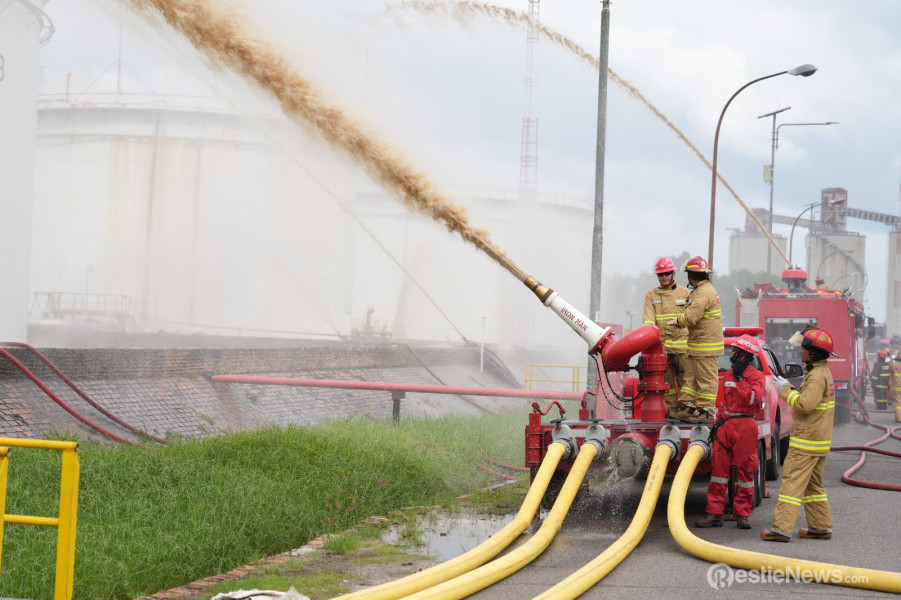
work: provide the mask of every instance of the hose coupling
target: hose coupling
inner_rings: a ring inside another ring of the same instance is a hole
[[[578,448],[574,437],[571,430],[568,426],[558,422],[555,425],[551,432],[552,442],[562,443],[566,449],[562,458],[563,459],[570,459],[576,456]]]
[[[603,426],[598,424],[593,424],[586,430],[583,444],[592,444],[596,446],[597,450],[597,455],[594,460],[606,458],[609,450],[609,434]]]
[[[701,461],[702,462],[708,460],[711,454],[710,434],[710,430],[707,426],[697,425],[692,428],[689,434],[689,448],[693,445],[700,445],[704,450],[704,456]]]
[[[657,446],[665,445],[671,447],[671,453],[670,462],[676,462],[680,459],[681,449],[681,432],[678,428],[671,424],[666,424],[660,431]]]

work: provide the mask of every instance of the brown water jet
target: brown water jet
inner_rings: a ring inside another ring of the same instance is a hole
[[[484,16],[507,23],[512,26],[526,26],[534,28],[541,36],[566,49],[587,62],[597,70],[601,67],[599,60],[572,40],[534,20],[526,13],[507,8],[484,3],[468,1],[448,2],[420,0],[406,0],[396,5],[387,2],[385,11],[389,14],[401,10],[412,9],[426,14],[452,18],[465,26],[468,19],[474,16]],[[612,68],[608,68],[608,76],[629,95],[642,103],[686,144],[712,172],[713,165],[691,140],[632,84],[616,73]],[[729,191],[788,265],[790,264],[788,257],[757,217],[740,197],[732,186],[725,179],[721,173],[717,173],[717,178]]]
[[[254,34],[246,24],[246,17],[209,0],[122,0],[155,23],[161,18],[171,27],[182,34],[214,63],[228,68],[256,83],[273,94],[288,117],[302,125],[312,125],[326,141],[346,152],[380,183],[397,194],[408,207],[444,223],[448,231],[458,233],[462,238],[487,254],[522,282],[528,275],[507,256],[505,252],[491,240],[487,229],[474,227],[470,222],[465,208],[455,203],[424,175],[413,168],[395,150],[353,121],[336,105],[326,100],[315,86],[298,72],[273,44]]]

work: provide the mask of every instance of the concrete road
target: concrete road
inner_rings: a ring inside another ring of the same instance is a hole
[[[780,481],[767,482],[771,498],[765,498],[751,516],[752,530],[738,530],[732,522],[715,529],[692,529],[699,537],[724,546],[839,565],[901,572],[901,492],[879,490],[849,485],[841,481],[841,475],[857,462],[861,452],[832,452],[826,466],[825,483],[834,520],[834,537],[829,541],[800,539],[796,533],[790,543],[765,542],[759,538],[759,529],[771,527]],[[777,581],[733,583],[725,589],[714,589],[706,579],[711,564],[684,551],[668,533],[666,508],[672,477],[668,476],[646,535],[636,549],[608,575],[580,597],[587,600],[607,598],[694,600],[705,598],[763,598],[795,595],[836,598],[895,597],[889,594],[833,585]],[[600,554],[626,530],[638,504],[644,483],[628,479],[601,493],[594,492],[565,518],[562,529],[546,551],[526,568],[470,597],[479,600],[520,600],[538,595]],[[865,465],[852,476],[856,479],[901,485],[901,459],[868,453]],[[884,431],[855,423],[835,428],[833,446],[861,445],[880,436]],[[694,478],[686,500],[686,520],[690,524],[705,511],[706,478]],[[894,413],[870,411],[872,422],[895,427]],[[901,452],[901,441],[890,439],[879,445],[882,449]],[[806,526],[802,509],[796,528]]]

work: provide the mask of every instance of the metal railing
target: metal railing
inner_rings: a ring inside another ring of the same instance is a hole
[[[571,391],[578,392],[586,386],[585,366],[554,364],[524,364],[524,389],[534,389],[534,383],[552,383],[565,384],[569,386]],[[564,372],[557,376],[553,376],[554,373],[560,373]]]
[[[117,324],[119,329],[124,331],[130,327],[135,329],[140,321],[141,306],[130,296],[119,294],[82,293],[51,291],[34,291],[30,314],[45,319],[64,319],[71,318],[111,320]]]
[[[73,596],[74,567],[78,489],[80,466],[77,454],[77,442],[4,438],[0,438],[0,508],[3,514],[3,523],[0,527],[0,558],[2,558],[3,534],[5,523],[57,527],[57,547],[54,592],[54,600],[71,600]],[[58,517],[53,517],[6,514],[6,502],[10,447],[33,448],[59,450],[63,453]]]
[[[354,336],[375,336],[389,338],[393,336],[393,321],[388,320],[366,319],[354,319],[351,323],[351,334]]]

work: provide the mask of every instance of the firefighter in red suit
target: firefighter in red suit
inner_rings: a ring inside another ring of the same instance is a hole
[[[737,486],[732,508],[739,529],[750,529],[749,518],[753,509],[753,497],[755,477],[758,466],[757,454],[758,430],[754,415],[762,406],[765,384],[765,379],[761,371],[750,365],[759,354],[760,346],[756,339],[748,335],[743,335],[734,342],[730,356],[731,368],[724,376],[724,399],[717,413],[711,436],[713,441],[711,462],[712,468],[707,494],[706,517],[695,522],[695,527],[722,527],[731,464],[737,465]]]

